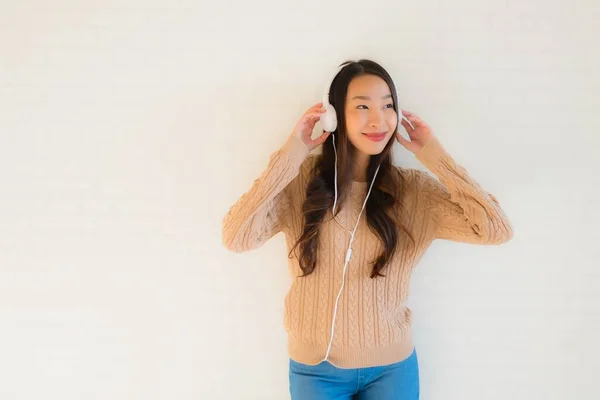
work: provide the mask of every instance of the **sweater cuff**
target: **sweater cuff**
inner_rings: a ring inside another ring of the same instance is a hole
[[[298,168],[303,163],[308,156],[310,152],[310,150],[306,144],[296,135],[292,134],[287,140],[284,144],[281,149],[282,153],[286,154],[294,165]]]

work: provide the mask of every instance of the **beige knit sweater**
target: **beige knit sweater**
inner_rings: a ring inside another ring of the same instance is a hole
[[[407,179],[402,204],[409,217],[402,220],[417,243],[409,252],[410,242],[401,235],[396,253],[383,273],[385,277],[370,278],[372,262],[382,249],[379,239],[369,230],[364,213],[356,233],[343,291],[339,300],[332,346],[327,360],[340,368],[356,368],[390,364],[405,359],[412,351],[411,311],[405,304],[408,294],[411,271],[435,238],[478,244],[498,244],[508,241],[512,235],[511,225],[495,197],[485,191],[458,165],[435,137],[416,154],[417,159],[439,178],[439,182],[424,172],[414,169],[395,168]],[[354,227],[368,188],[367,182],[352,182],[349,195],[336,219],[326,218],[321,228],[317,266],[312,274],[302,278],[297,258],[287,259],[293,282],[285,300],[284,325],[288,334],[288,350],[290,358],[302,363],[314,365],[323,360],[329,344],[335,301],[342,282],[342,269],[351,231]],[[284,232],[289,251],[301,233],[303,225],[302,204],[305,198],[305,192],[316,158],[298,137],[291,135],[282,147],[272,154],[268,166],[252,186],[229,211],[223,220],[223,243],[228,249],[238,252],[256,249],[278,232]]]

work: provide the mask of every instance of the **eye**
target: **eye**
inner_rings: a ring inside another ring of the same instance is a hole
[[[363,109],[360,107],[366,107],[364,108],[365,110],[367,106],[365,105],[358,105],[357,108],[359,109]]]
[[[393,104],[391,103],[389,104],[388,104],[384,107],[389,108],[393,108]]]

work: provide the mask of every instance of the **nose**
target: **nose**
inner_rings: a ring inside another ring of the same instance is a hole
[[[385,120],[383,111],[381,110],[373,109],[369,114],[369,126],[373,127],[374,128],[379,128],[384,126],[385,124]]]

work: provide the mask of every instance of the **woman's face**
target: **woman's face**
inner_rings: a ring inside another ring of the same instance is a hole
[[[363,75],[355,78],[350,82],[347,93],[345,111],[347,134],[350,141],[359,151],[366,155],[373,155],[381,153],[396,130],[398,121],[396,112],[393,107],[393,100],[390,89],[383,79],[374,75]]]

